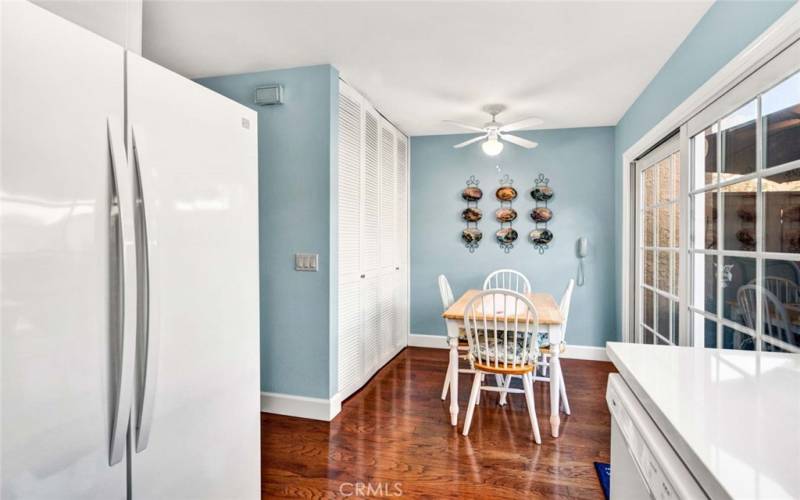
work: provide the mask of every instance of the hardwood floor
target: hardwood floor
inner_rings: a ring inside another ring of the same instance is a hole
[[[608,462],[610,418],[604,399],[607,374],[615,370],[610,363],[562,359],[572,415],[562,415],[561,438],[550,437],[548,420],[549,394],[546,383],[535,383],[536,409],[543,440],[542,446],[534,444],[523,394],[509,394],[509,406],[499,408],[496,394],[484,391],[468,437],[460,435],[471,383],[471,375],[461,374],[459,426],[455,428],[449,425],[449,401],[441,401],[440,395],[447,364],[447,350],[407,348],[378,373],[366,386],[343,404],[342,411],[331,423],[262,413],[262,494],[263,498],[286,497],[319,498],[378,496],[403,496],[411,498],[480,498],[603,498],[592,461]]]

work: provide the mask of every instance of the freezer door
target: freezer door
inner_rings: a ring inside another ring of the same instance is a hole
[[[126,498],[125,437],[128,419],[119,397],[121,334],[121,248],[119,211],[112,199],[115,188],[112,168],[125,168],[124,137],[124,56],[123,49],[28,2],[2,1],[2,131],[0,185],[0,245],[1,409],[0,497],[6,500],[19,498],[100,499]],[[119,457],[122,461],[110,467],[110,447],[117,409],[121,408]],[[114,151],[117,164],[113,164],[111,140],[116,140]]]
[[[139,372],[135,414],[135,452],[132,457],[132,490],[133,498],[256,499],[260,492],[259,314],[257,125],[255,112],[135,55],[127,54],[128,111],[134,166],[136,172],[141,260],[141,326],[138,349]]]

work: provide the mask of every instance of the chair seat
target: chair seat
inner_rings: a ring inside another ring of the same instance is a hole
[[[542,354],[550,354],[551,350],[551,345],[549,344],[545,344],[547,345],[540,345],[539,349]],[[566,345],[563,341],[559,346],[559,353],[564,353],[566,348]]]
[[[521,375],[533,372],[535,365],[531,364],[513,366],[509,365],[507,367],[501,364],[496,367],[489,364],[476,363],[474,364],[475,370],[499,374],[512,375]]]
[[[536,351],[532,349],[528,345],[528,359],[524,359],[523,352],[523,342],[518,340],[516,347],[511,342],[506,343],[502,338],[498,337],[496,345],[494,338],[490,336],[487,343],[484,337],[479,338],[478,347],[480,355],[480,361],[484,363],[493,365],[496,358],[499,363],[506,363],[519,365],[528,364],[535,365],[536,359]],[[477,367],[478,357],[473,354]]]

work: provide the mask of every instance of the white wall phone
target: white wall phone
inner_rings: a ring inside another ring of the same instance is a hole
[[[588,241],[586,237],[581,237],[577,240],[576,247],[576,253],[579,260],[579,264],[576,282],[577,286],[583,286],[584,282],[584,270],[583,265],[584,259],[588,253]]]

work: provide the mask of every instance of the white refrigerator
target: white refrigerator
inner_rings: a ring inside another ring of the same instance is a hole
[[[257,118],[254,112],[29,3],[3,0],[0,4],[2,23],[2,102],[0,184],[0,498],[193,499],[251,499],[260,496],[260,462]]]

